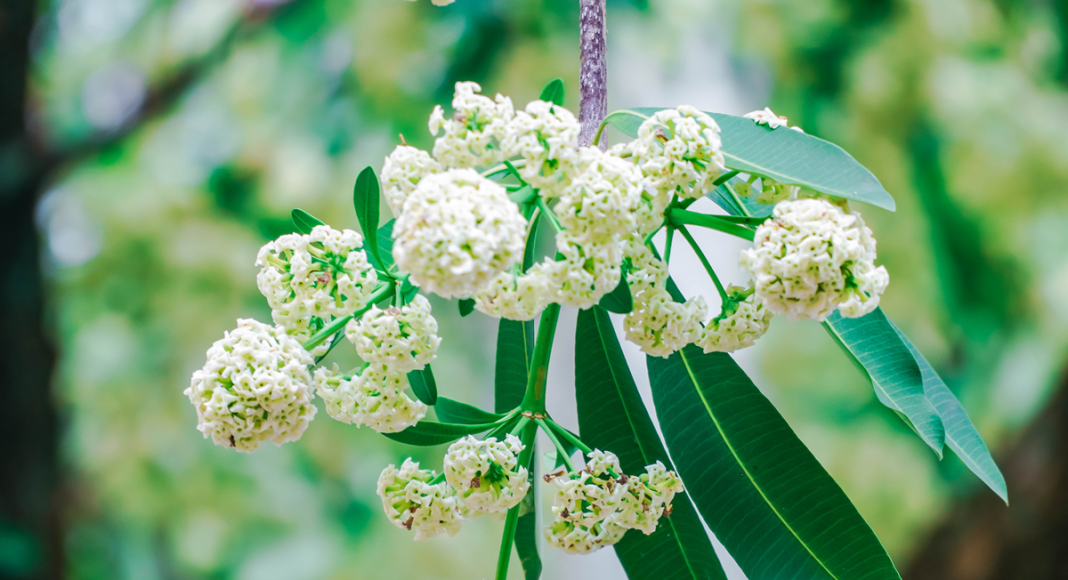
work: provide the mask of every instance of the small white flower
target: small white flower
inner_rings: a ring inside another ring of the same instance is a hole
[[[543,266],[539,263],[523,274],[516,274],[510,271],[502,272],[475,295],[475,308],[484,313],[494,317],[520,321],[532,320],[540,314],[555,298],[555,294],[551,289],[552,279],[545,271]]]
[[[888,283],[888,275],[884,267],[875,267],[876,241],[858,213],[849,213],[823,199],[803,199],[778,203],[774,209],[773,217],[759,226],[755,234],[754,247],[741,252],[741,265],[754,276],[755,284],[755,300],[775,314],[785,314],[793,320],[802,319],[824,320],[837,308],[842,307],[842,316],[859,317],[875,309]]]
[[[262,267],[256,279],[258,287],[272,309],[276,324],[301,337],[308,336],[330,318],[347,316],[367,305],[377,282],[377,275],[361,248],[363,240],[359,233],[349,230],[337,231],[325,225],[315,226],[310,235],[287,234],[263,246],[258,253],[256,265]]]
[[[587,554],[596,551],[605,546],[616,544],[620,541],[627,530],[610,519],[599,522],[589,527],[566,520],[556,519],[546,528],[544,534],[548,545],[570,554]]]
[[[707,317],[707,307],[702,296],[692,297],[684,303],[675,302],[666,288],[668,275],[666,266],[653,255],[651,251],[638,240],[630,240],[624,244],[625,252],[632,262],[627,280],[632,294],[634,309],[624,317],[625,337],[630,341],[638,345],[643,352],[655,356],[666,357],[698,338],[701,331],[701,321]]]
[[[762,110],[753,111],[744,115],[744,117],[753,120],[758,124],[766,125],[771,129],[775,129],[781,126],[787,126],[787,118],[784,116],[779,116],[772,112],[770,108],[766,107]]]
[[[423,368],[434,359],[441,340],[437,335],[437,321],[432,315],[429,301],[423,295],[417,295],[410,303],[400,308],[392,306],[383,311],[375,305],[359,319],[350,320],[346,328],[346,337],[355,345],[357,353],[364,361],[379,365],[393,372],[404,373]]]
[[[769,178],[761,178],[759,187],[749,183],[739,183],[734,185],[736,193],[743,198],[754,194],[757,202],[766,205],[772,205],[779,202],[797,198],[800,191],[800,186],[780,183]]]
[[[428,407],[422,402],[410,398],[405,392],[409,385],[406,373],[390,372],[377,365],[371,364],[357,376],[347,377],[341,374],[335,364],[332,370],[322,367],[315,370],[314,379],[318,395],[323,399],[326,410],[331,417],[343,423],[369,427],[377,432],[390,433],[402,431],[425,417]]]
[[[710,116],[690,106],[681,106],[676,109],[660,110],[641,124],[637,139],[630,144],[630,151],[646,179],[647,187],[668,198],[676,191],[681,198],[699,198],[711,189],[713,181],[726,171],[725,162],[721,149],[720,127]]]
[[[565,178],[565,171],[573,171],[572,167],[577,160],[579,124],[571,112],[564,108],[545,101],[531,101],[524,110],[517,112],[514,118],[507,126],[507,133],[501,145],[507,158],[521,156],[524,162],[518,170],[525,181],[535,188],[551,190]]]
[[[596,147],[583,147],[579,153],[576,173],[562,190],[558,202],[553,209],[571,239],[584,245],[613,243],[620,236],[631,232],[635,226],[635,215],[642,201],[642,175],[633,163],[602,151]]]
[[[597,304],[604,295],[614,290],[621,280],[621,266],[623,257],[620,245],[616,243],[592,244],[579,245],[568,238],[568,232],[559,232],[556,238],[557,250],[564,258],[558,262],[547,259],[539,265],[550,278],[557,302],[583,309]]]
[[[503,513],[518,504],[526,495],[530,486],[526,467],[518,465],[517,455],[525,448],[518,438],[509,434],[501,442],[492,437],[485,440],[480,440],[472,436],[465,437],[451,444],[444,459],[444,473],[449,484],[458,491],[458,498],[474,515]]]
[[[706,325],[696,343],[705,353],[718,352],[730,352],[751,346],[766,332],[773,317],[773,313],[761,304],[756,303],[752,295],[744,295],[745,289],[737,286],[730,286],[726,289],[730,298],[723,308],[721,313]]]
[[[622,473],[615,454],[595,451],[590,454],[590,462],[584,469],[576,473],[564,472],[549,480],[555,489],[552,512],[557,519],[568,521],[588,529],[612,515],[616,510],[624,488],[616,479]]]
[[[507,270],[522,259],[527,225],[516,204],[510,201],[504,188],[469,169],[459,169],[425,177],[405,201],[403,211],[393,227],[393,255],[399,268],[411,275],[412,281],[424,289],[448,298],[455,296],[471,296],[502,272]]]
[[[436,474],[431,470],[419,469],[419,463],[407,457],[399,470],[392,463],[382,472],[378,480],[377,492],[381,499],[385,514],[395,526],[415,532],[415,541],[431,538],[445,532],[452,536],[461,530],[462,522],[461,507],[456,500],[455,491],[444,482],[431,484]]]
[[[499,162],[503,157],[499,143],[504,138],[508,127],[514,116],[514,108],[510,99],[498,94],[494,100],[477,93],[482,89],[476,82],[457,82],[452,105],[454,112],[452,118],[445,118],[443,109],[439,105],[433,110],[428,125],[432,136],[443,130],[443,135],[437,138],[433,150],[433,157],[445,168],[468,168],[483,167]]]
[[[666,469],[662,462],[657,461],[655,464],[647,466],[645,474],[630,477],[623,488],[617,511],[611,518],[612,522],[624,528],[640,530],[647,535],[652,534],[656,529],[659,519],[666,514],[670,514],[672,500],[676,494],[684,490],[682,483],[675,473]]]
[[[193,374],[190,386],[184,392],[196,409],[199,430],[217,445],[231,447],[243,452],[251,452],[258,448],[261,442],[270,441],[278,445],[299,439],[317,411],[312,402],[311,377],[307,369],[313,360],[310,354],[280,328],[272,327],[251,319],[239,319],[237,328],[227,333],[208,350],[205,366]]]
[[[383,194],[391,211],[395,217],[400,215],[405,200],[415,189],[423,177],[443,171],[441,165],[426,152],[407,145],[398,145],[386,159],[382,171]]]

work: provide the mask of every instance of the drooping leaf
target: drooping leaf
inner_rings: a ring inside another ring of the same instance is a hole
[[[444,397],[439,397],[435,405],[435,411],[439,420],[446,423],[465,424],[477,424],[492,423],[501,419],[503,415],[492,413],[469,404]]]
[[[539,96],[539,100],[544,101],[551,102],[556,105],[563,106],[564,102],[565,90],[563,81],[559,77],[549,82],[544,88]]]
[[[468,425],[435,422],[424,420],[402,431],[395,433],[383,433],[388,438],[406,444],[416,446],[434,446],[450,442],[467,435],[471,435],[488,431],[499,425],[493,423]]]
[[[793,580],[901,580],[898,572],[876,536],[838,486],[770,403],[727,353],[704,354],[698,346],[690,345],[666,358],[647,357],[653,396],[662,431],[677,468],[705,522],[750,579],[789,578]]]
[[[604,309],[594,307],[580,312],[576,332],[575,367],[576,400],[582,440],[593,448],[611,450],[618,456],[623,472],[633,475],[643,474],[645,466],[661,461],[671,470],[672,464],[637,389],[608,314]],[[655,577],[686,578],[697,580],[726,578],[712,544],[687,495],[683,493],[676,496],[671,516],[662,518],[656,531],[649,536],[630,530],[615,547],[615,551],[629,577],[636,580]]]
[[[528,370],[532,359],[534,346],[534,321],[516,321],[501,319],[498,329],[495,369],[495,397],[494,410],[498,413],[505,413],[519,406],[523,399],[527,384]]]
[[[945,430],[941,417],[925,393],[923,376],[915,358],[903,342],[880,308],[867,315],[853,319],[842,317],[837,311],[824,323],[824,327],[861,370],[870,378],[880,402],[903,416],[907,422],[941,459],[945,439]]]
[[[959,401],[922,354],[906,336],[892,322],[888,321],[915,358],[922,373],[926,395],[933,404],[941,417],[945,426],[945,442],[960,460],[1008,505],[1007,485],[1003,476],[993,459],[985,443]]]
[[[895,202],[876,177],[840,147],[817,137],[783,127],[772,129],[746,118],[716,113],[708,113],[721,128],[722,150],[728,168],[767,177],[783,183],[800,185],[833,196],[859,201],[892,211],[895,209]],[[636,137],[641,123],[662,108],[640,108],[631,110],[614,112],[605,118],[608,123],[628,136]]]
[[[419,400],[428,405],[432,406],[436,404],[438,399],[436,384],[433,373],[428,363],[425,368],[407,373],[408,383]]]
[[[322,221],[303,210],[298,208],[294,208],[291,213],[292,220],[298,232],[305,235],[310,234],[313,228],[319,225],[325,225]]]
[[[378,179],[372,167],[368,166],[361,171],[356,180],[354,187],[353,198],[356,215],[365,238],[365,248],[369,260],[376,266],[384,266],[380,255],[377,233],[378,229],[380,197],[380,187]]]
[[[459,312],[461,317],[465,317],[469,315],[474,311],[475,307],[475,301],[472,299],[460,299],[459,302]]]
[[[627,282],[627,278],[629,271],[629,261],[624,261],[621,271],[620,281],[614,290],[603,296],[598,305],[611,312],[621,314],[626,314],[631,312],[634,307],[632,294],[629,286]]]

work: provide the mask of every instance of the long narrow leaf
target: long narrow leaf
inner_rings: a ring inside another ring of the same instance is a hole
[[[751,580],[788,578],[792,580],[901,580],[897,570],[876,536],[840,489],[772,405],[726,353],[704,354],[698,346],[690,345],[666,359],[646,357],[656,408],[668,447],[684,482],[705,521]]]
[[[540,576],[543,568],[538,548],[540,533],[538,522],[540,510],[538,494],[531,492],[523,502],[529,501],[529,511],[520,516],[517,525],[514,543],[515,548],[524,572],[524,580],[537,580]],[[528,468],[531,479],[531,490],[535,489],[534,482],[538,480],[537,465],[537,445],[535,441]]]
[[[434,446],[450,442],[465,436],[488,431],[499,425],[493,423],[469,425],[420,421],[420,422],[402,431],[395,433],[383,433],[386,437],[399,442],[415,446]]]
[[[325,225],[322,221],[303,210],[298,208],[294,208],[291,213],[291,217],[298,232],[305,235],[310,234],[314,227],[320,225]]]
[[[944,422],[946,443],[965,465],[1008,505],[1007,486],[1004,477],[994,461],[985,443],[959,401],[922,354],[906,336],[892,322],[888,321],[915,358],[922,373],[926,395],[934,405]]]
[[[434,406],[438,400],[436,384],[430,365],[428,365],[424,368],[407,373],[410,387],[420,401],[428,405]]]
[[[503,415],[492,413],[471,405],[445,397],[439,397],[435,406],[435,411],[442,422],[460,424],[479,424],[492,423],[501,419]]]
[[[880,401],[885,405],[904,416],[910,425],[941,459],[945,439],[945,429],[941,418],[925,392],[923,376],[915,358],[901,339],[880,308],[862,317],[854,319],[844,318],[837,311],[823,324],[829,333],[870,379]]]
[[[375,266],[383,267],[383,262],[380,255],[377,232],[379,219],[380,193],[380,187],[378,179],[372,167],[368,166],[362,170],[358,176],[354,186],[353,199],[355,211],[361,228],[365,237],[365,247],[368,258]]]
[[[523,322],[501,319],[498,329],[495,370],[495,397],[494,410],[498,413],[505,413],[519,406],[522,401],[526,389],[528,372],[534,349],[534,321]]]
[[[612,451],[616,454],[625,473],[639,475],[644,472],[644,467],[660,461],[673,470],[671,462],[639,394],[608,314],[603,308],[594,307],[580,312],[576,331],[575,368],[576,397],[580,429],[583,441],[595,448]],[[672,516],[662,519],[656,531],[648,536],[636,531],[628,532],[614,550],[629,577],[636,580],[657,577],[700,579],[726,579],[725,574],[709,538],[686,494],[676,495]]]

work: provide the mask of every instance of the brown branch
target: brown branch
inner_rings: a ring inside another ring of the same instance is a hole
[[[579,115],[580,129],[579,144],[585,146],[591,143],[599,125],[607,113],[607,71],[606,38],[606,7],[605,0],[580,0],[580,108]],[[606,150],[607,144],[603,139],[599,146]]]

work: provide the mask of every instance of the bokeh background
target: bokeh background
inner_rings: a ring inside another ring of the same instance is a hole
[[[0,4],[0,282],[0,578],[317,580],[378,578],[467,579],[492,575],[501,523],[485,518],[466,524],[461,535],[416,544],[382,517],[373,485],[381,468],[414,452],[366,430],[338,424],[322,413],[300,442],[241,456],[202,439],[183,391],[209,345],[241,317],[270,318],[254,284],[258,246],[292,228],[288,211],[298,205],[337,227],[358,228],[351,206],[351,184],[364,165],[380,165],[402,133],[409,143],[428,148],[427,116],[435,103],[447,104],[454,81],[475,80],[524,104],[555,76],[566,80],[568,106],[577,110],[578,10],[575,0],[462,0],[441,9],[424,0],[3,0]],[[805,2],[728,0],[608,1],[609,109],[686,104],[737,115],[768,105],[807,131],[840,144],[877,175],[898,201],[897,213],[860,207],[880,241],[880,258],[892,274],[883,309],[912,337],[960,397],[1006,473],[1013,506],[1006,508],[950,454],[941,462],[888,410],[818,325],[777,320],[768,336],[739,359],[869,521],[909,580],[1068,579],[1068,135],[1068,0],[820,0]],[[443,394],[490,406],[495,321],[479,314],[461,320],[454,302],[433,301],[445,340],[435,367]],[[572,379],[574,313],[565,311],[553,360],[550,411],[574,427]],[[546,553],[546,578],[622,578],[621,569],[608,549],[587,558]],[[706,233],[715,264],[740,283],[736,241]],[[705,279],[683,275],[682,290],[715,295]],[[415,456],[436,467],[441,449],[418,449]],[[693,271],[694,257],[678,246],[681,271]],[[634,373],[646,381],[641,356],[629,349]]]

